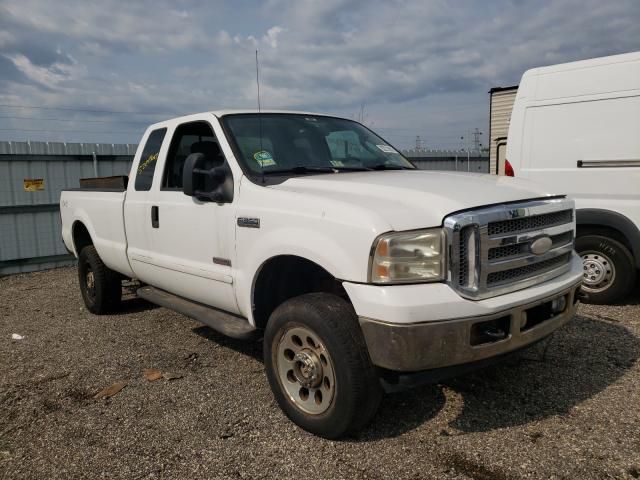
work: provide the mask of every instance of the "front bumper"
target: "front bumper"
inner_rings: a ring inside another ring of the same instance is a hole
[[[470,363],[497,356],[516,350],[538,341],[549,335],[572,318],[575,313],[578,302],[577,294],[580,285],[578,281],[560,291],[541,299],[489,315],[414,324],[400,324],[388,323],[360,316],[360,322],[372,362],[377,366],[394,371],[411,372],[440,368]],[[563,298],[565,305],[560,312],[557,302]]]

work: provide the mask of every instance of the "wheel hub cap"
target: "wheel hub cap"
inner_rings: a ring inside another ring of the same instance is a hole
[[[322,366],[319,357],[313,352],[309,350],[304,350],[297,353],[294,358],[295,363],[294,368],[294,375],[298,382],[303,386],[309,388],[316,388],[322,380]]]
[[[601,282],[605,275],[605,269],[603,265],[598,261],[592,261],[594,260],[584,262],[585,269],[584,272],[585,283],[597,283]]]
[[[300,325],[288,329],[281,336],[273,353],[279,381],[284,391],[295,407],[308,414],[316,415],[324,413],[331,406],[335,393],[335,375],[332,359],[321,338],[314,332],[308,328]]]
[[[609,287],[615,278],[615,269],[613,264],[609,258],[601,253],[587,252],[582,254],[583,266],[583,289],[587,291],[596,292],[602,291]]]

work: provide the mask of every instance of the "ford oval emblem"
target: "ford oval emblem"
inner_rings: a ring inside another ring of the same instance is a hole
[[[530,246],[530,250],[533,254],[537,255],[541,255],[549,251],[552,246],[552,242],[551,238],[547,236],[543,236],[538,238],[532,242]]]

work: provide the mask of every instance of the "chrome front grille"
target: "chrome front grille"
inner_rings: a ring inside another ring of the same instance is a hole
[[[559,225],[571,222],[573,214],[572,210],[563,210],[561,211],[521,218],[488,223],[488,233],[490,236],[499,235],[503,235],[516,232],[519,233],[540,229],[552,226]]]
[[[490,247],[488,257],[490,261],[495,260],[529,255],[529,243],[517,243],[491,248]],[[558,235],[550,236],[552,240],[552,246],[561,246],[573,241],[573,231],[567,232]]]
[[[487,285],[492,286],[498,284],[502,284],[506,282],[516,282],[524,278],[528,278],[532,275],[552,270],[569,262],[570,253],[567,253],[554,258],[512,269],[493,272],[487,275]]]
[[[450,248],[450,271],[449,282],[463,296],[474,299],[486,298],[528,287],[545,281],[569,270],[575,235],[574,202],[563,198],[508,204],[465,212],[447,217],[444,223]],[[545,243],[548,250],[536,248]],[[537,241],[547,236],[549,240]]]

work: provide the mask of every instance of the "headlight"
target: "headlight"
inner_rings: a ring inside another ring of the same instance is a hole
[[[382,235],[375,242],[372,250],[370,274],[370,282],[388,284],[439,281],[444,279],[446,274],[445,261],[445,250],[444,231],[439,228],[407,232],[395,232]]]

